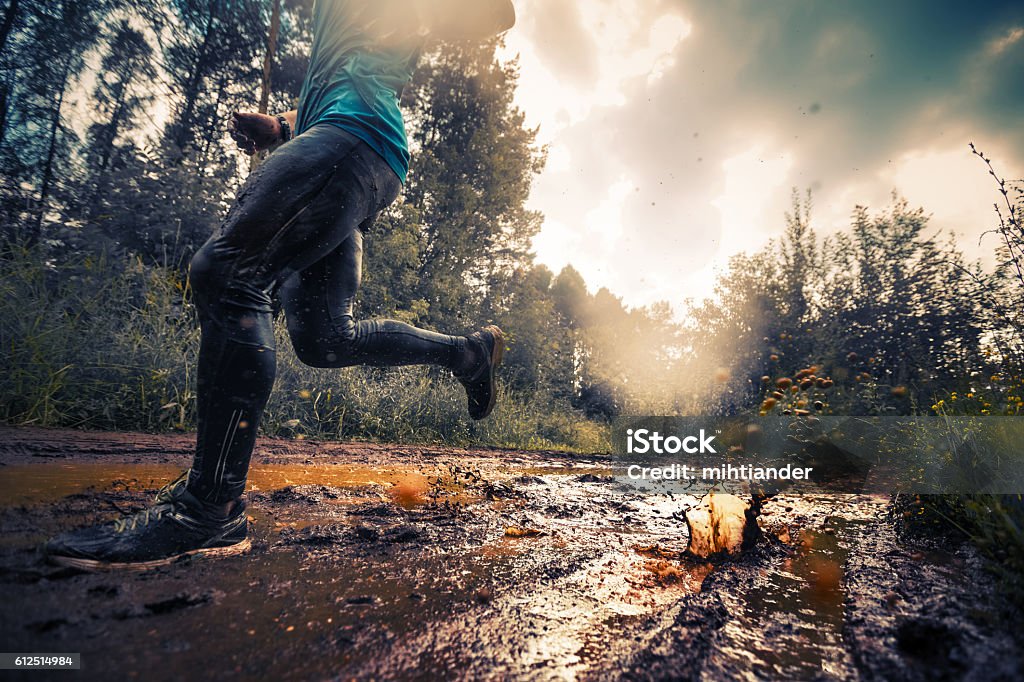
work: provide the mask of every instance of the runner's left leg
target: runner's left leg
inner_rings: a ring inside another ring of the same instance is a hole
[[[289,333],[297,356],[305,364],[317,367],[344,367],[361,364],[376,366],[391,366],[417,364],[434,364],[457,370],[472,364],[473,356],[465,337],[448,335],[420,329],[400,321],[384,319],[355,321],[354,303],[361,280],[364,231],[375,221],[371,216],[331,254],[289,278],[282,287],[280,296],[286,312]]]

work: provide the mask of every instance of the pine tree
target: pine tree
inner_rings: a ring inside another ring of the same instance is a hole
[[[3,73],[3,137],[0,141],[0,167],[6,180],[1,202],[7,238],[22,238],[31,244],[40,241],[47,212],[59,208],[61,196],[72,190],[74,169],[70,156],[79,142],[67,120],[66,101],[85,63],[85,56],[99,39],[101,21],[116,3],[108,0],[62,0],[50,4],[10,5],[3,24],[6,33],[1,54]]]
[[[168,125],[165,136],[168,151],[177,161],[188,155],[197,166],[196,172],[202,173],[212,164],[225,164],[229,157],[221,144],[227,113],[242,106],[255,109],[260,84],[260,57],[264,52],[267,39],[263,13],[265,3],[261,0],[171,0],[171,21],[175,27],[174,41],[164,47],[163,56],[172,89],[179,97],[172,122]]]
[[[107,187],[109,170],[115,165],[119,154],[133,151],[134,142],[125,135],[135,130],[140,115],[153,98],[139,86],[156,78],[157,73],[153,63],[153,50],[145,36],[123,19],[115,27],[103,58],[97,82],[92,94],[93,107],[99,118],[89,127],[84,154],[87,161],[90,189],[86,205],[89,213],[94,215]]]
[[[540,215],[524,208],[533,177],[543,167],[544,155],[535,145],[536,131],[525,127],[523,114],[514,105],[513,98],[517,75],[515,64],[503,65],[495,59],[496,40],[479,45],[449,44],[423,61],[410,91],[409,120],[414,160],[404,196],[420,220],[421,241],[420,288],[417,297],[431,302],[429,322],[443,328],[477,323],[482,299],[520,264],[528,261],[530,241],[540,226]]]

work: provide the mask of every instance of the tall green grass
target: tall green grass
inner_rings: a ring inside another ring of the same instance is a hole
[[[146,431],[187,430],[194,426],[195,376],[199,331],[184,279],[176,270],[143,265],[140,261],[84,256],[56,263],[41,258],[38,252],[22,251],[0,261],[0,397],[0,419],[7,423]],[[425,367],[382,369],[363,367],[334,370],[309,368],[296,359],[280,318],[276,322],[278,341],[278,377],[262,425],[263,434],[299,438],[362,439],[407,443],[435,443],[596,452],[610,449],[608,430],[545,393],[501,393],[496,411],[489,419],[474,423],[466,413],[464,390],[448,373]]]

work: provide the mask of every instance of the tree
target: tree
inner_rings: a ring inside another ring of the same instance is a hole
[[[267,54],[268,32],[272,18],[273,0],[170,0],[147,15],[157,36],[164,36],[160,51],[164,63],[162,72],[172,94],[164,103],[173,113],[157,141],[139,152],[115,173],[111,171],[104,194],[103,227],[120,248],[142,255],[147,261],[185,268],[195,250],[204,242],[219,221],[239,183],[238,154],[225,134],[227,117],[232,110],[252,110],[258,107],[263,59]],[[291,42],[309,38],[291,26],[293,15],[301,16],[306,3],[288,3],[276,52],[292,49]],[[297,93],[286,89],[295,85],[292,80],[280,79],[276,92],[267,91],[269,101],[293,100]]]
[[[175,40],[164,47],[163,54],[172,91],[181,94],[172,120],[164,134],[170,153],[177,161],[189,155],[196,166],[196,172],[203,173],[210,164],[223,164],[228,160],[227,149],[220,145],[226,113],[242,104],[252,105],[255,101],[260,80],[260,55],[264,52],[267,40],[263,11],[265,3],[260,0],[171,0],[172,19],[176,27]]]
[[[753,256],[735,256],[715,287],[716,298],[690,310],[692,350],[698,361],[694,365],[712,390],[714,409],[749,409],[762,398],[760,377],[780,378],[808,367],[837,379],[848,403],[842,409],[852,412],[883,410],[905,412],[928,402],[935,390],[953,388],[966,377],[979,374],[986,366],[982,352],[985,328],[975,279],[952,243],[941,243],[926,233],[927,217],[896,197],[890,210],[873,217],[865,207],[856,207],[850,229],[820,244],[810,228],[808,203],[795,201],[784,236]],[[715,372],[729,377],[720,383],[710,380]]]
[[[101,63],[98,79],[92,94],[94,109],[100,117],[89,128],[84,153],[92,185],[86,205],[90,214],[95,214],[98,200],[102,198],[108,178],[108,172],[123,147],[131,150],[134,146],[133,141],[125,138],[126,133],[134,130],[139,117],[153,97],[140,89],[140,83],[155,80],[157,73],[152,61],[153,50],[143,34],[123,19],[113,28],[113,34]]]
[[[855,354],[857,370],[890,386],[911,385],[924,395],[939,385],[948,385],[978,367],[981,354],[980,310],[960,254],[951,243],[941,244],[924,234],[928,219],[921,209],[911,210],[904,201],[894,198],[894,204],[887,213],[871,217],[863,206],[854,210],[852,230],[852,261],[835,263],[833,267],[848,267],[855,275],[853,296],[844,304],[832,298],[837,307],[831,311],[836,326],[846,330],[847,351]]]
[[[2,54],[4,75],[2,137],[0,141],[0,166],[8,183],[1,198],[8,238],[22,238],[31,244],[40,240],[45,218],[53,200],[71,188],[75,169],[70,157],[77,144],[77,136],[65,120],[65,101],[85,63],[85,55],[96,43],[102,18],[117,4],[110,0],[62,0],[56,3],[28,5],[21,13],[17,4],[10,5],[2,26],[6,32]]]
[[[536,131],[525,128],[523,115],[512,102],[518,73],[514,64],[503,65],[495,59],[496,40],[481,45],[451,44],[428,56],[418,71],[407,98],[411,136],[416,158],[404,195],[421,222],[420,285],[417,297],[431,302],[429,323],[439,326],[455,327],[475,322],[483,297],[529,258],[530,241],[540,227],[540,215],[524,208],[533,178],[543,167],[544,155],[534,144]]]
[[[11,67],[7,58],[7,49],[8,41],[17,22],[21,16],[19,9],[19,0],[10,0],[3,18],[0,22],[0,63],[5,73],[9,71]],[[0,85],[0,141],[2,141],[6,129],[8,112],[8,99],[10,95],[10,84],[6,77]]]

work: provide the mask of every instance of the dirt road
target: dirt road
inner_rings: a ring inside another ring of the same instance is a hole
[[[248,491],[255,543],[250,555],[215,561],[197,560],[142,574],[85,574],[44,564],[37,545],[56,532],[138,509],[189,462],[192,437],[3,428],[0,432],[0,633],[4,652],[81,652],[83,679],[424,679],[985,679],[1021,679],[1020,614],[1008,607],[970,546],[901,545],[885,515],[885,499],[863,496],[776,497],[766,503],[761,520],[766,540],[741,560],[711,564],[687,560],[684,513],[695,497],[644,493],[616,479],[609,459],[534,452],[260,440]],[[15,679],[45,679],[40,673],[9,674]]]

